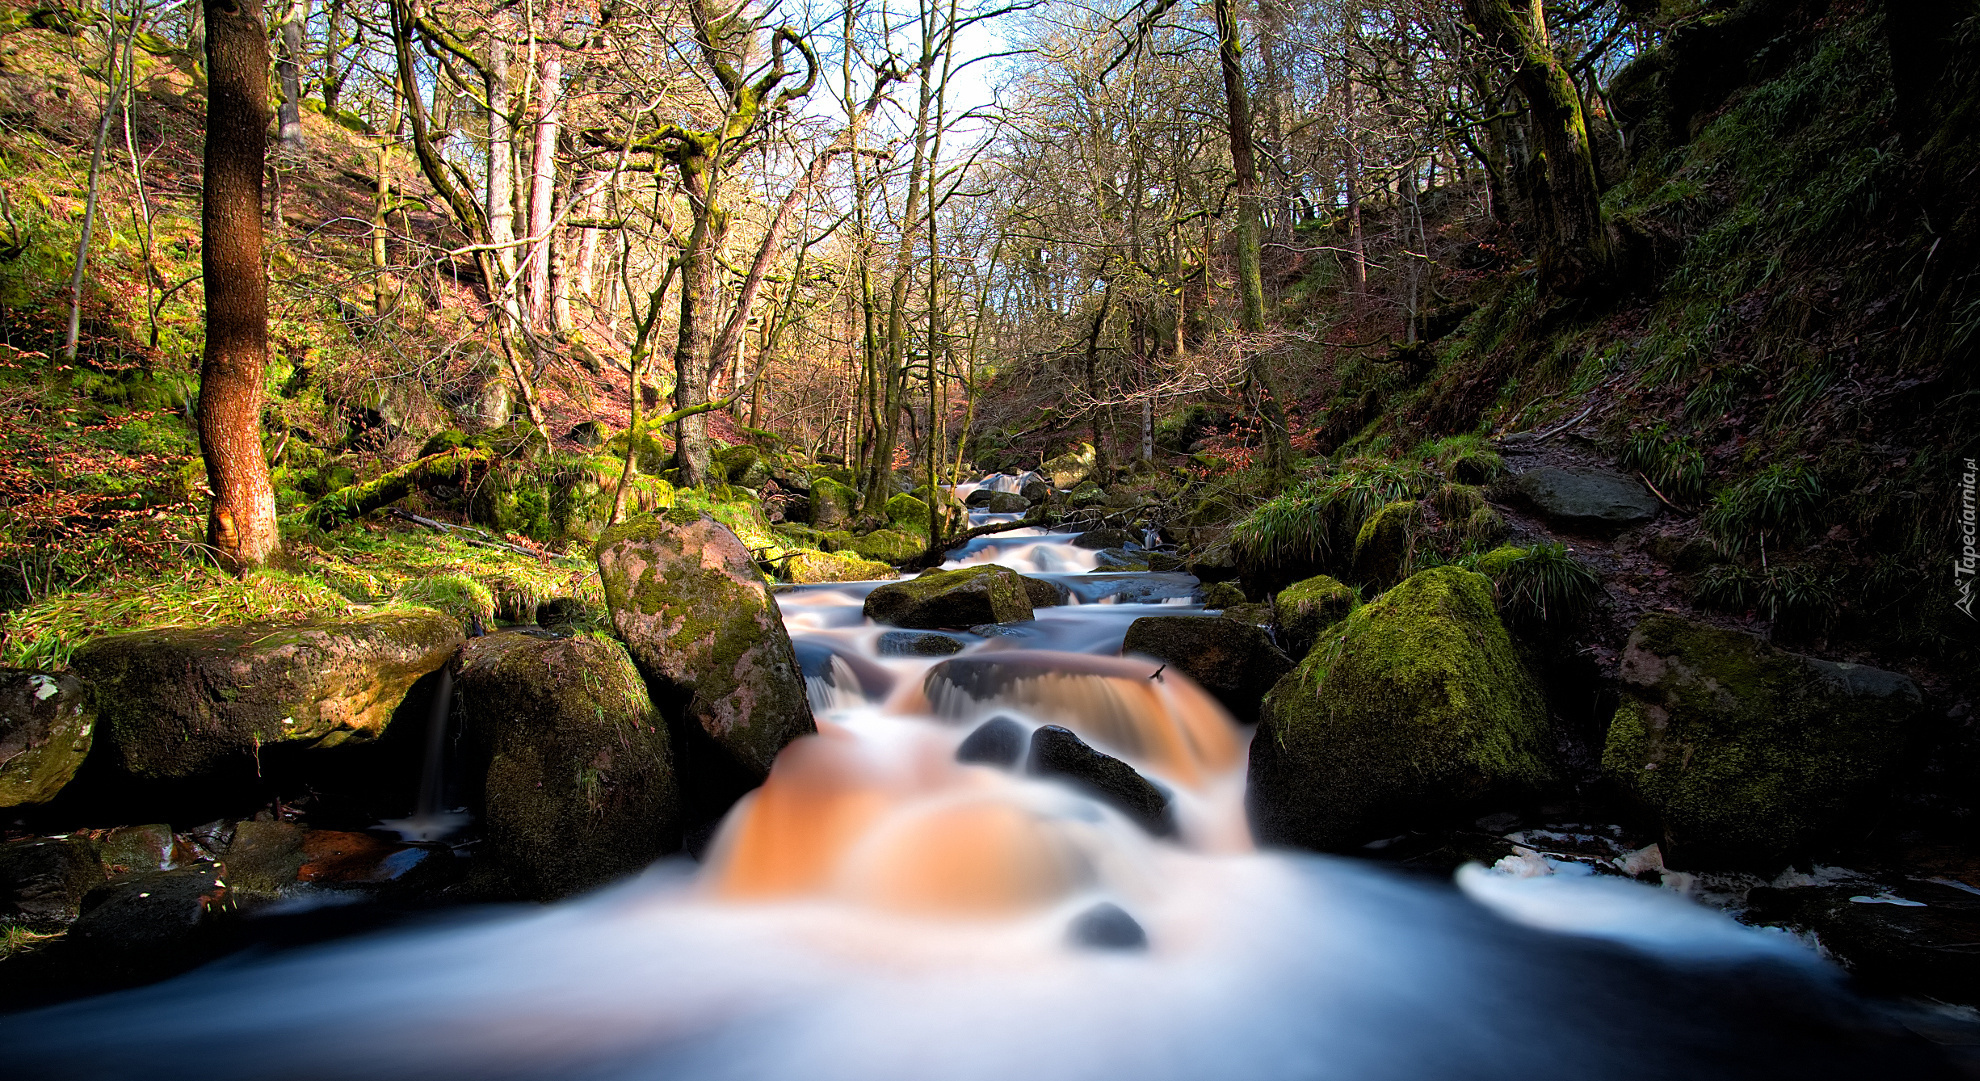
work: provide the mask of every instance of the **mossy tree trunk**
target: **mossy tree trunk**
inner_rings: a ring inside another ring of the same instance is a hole
[[[1543,288],[1564,296],[1584,296],[1608,282],[1611,266],[1610,246],[1599,203],[1600,189],[1581,97],[1572,79],[1550,43],[1541,0],[1463,0],[1466,16],[1485,41],[1504,52],[1512,65],[1515,83],[1526,99],[1538,157],[1531,170],[1531,201],[1541,242],[1539,272]]]
[[[421,458],[372,480],[340,489],[325,496],[312,505],[308,513],[309,523],[323,529],[333,528],[403,499],[416,489],[425,489],[444,484],[461,484],[473,471],[486,467],[493,458],[488,450],[471,447],[461,447]]]
[[[204,0],[209,81],[202,200],[202,266],[206,293],[206,338],[201,374],[199,433],[213,498],[208,520],[208,541],[230,569],[243,570],[264,565],[280,551],[275,502],[261,435],[260,416],[268,348],[266,282],[262,259],[262,193],[267,131],[270,122],[268,41],[258,0]]]

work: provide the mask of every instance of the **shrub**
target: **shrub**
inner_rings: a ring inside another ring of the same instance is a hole
[[[1703,497],[1706,471],[1703,456],[1689,436],[1670,434],[1667,424],[1660,424],[1631,434],[1620,457],[1620,463],[1624,469],[1642,473],[1666,499],[1679,504],[1692,503]]]
[[[1480,561],[1480,570],[1492,578],[1500,607],[1508,620],[1516,625],[1559,624],[1571,623],[1585,615],[1602,589],[1597,573],[1571,555],[1565,545],[1556,542],[1536,544],[1515,556],[1500,548]]]

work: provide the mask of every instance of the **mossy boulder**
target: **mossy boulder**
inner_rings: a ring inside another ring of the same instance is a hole
[[[71,666],[90,685],[97,712],[93,761],[168,803],[178,796],[207,800],[256,788],[263,754],[271,749],[316,751],[369,742],[382,736],[415,683],[448,662],[464,639],[458,620],[430,609],[408,607],[354,618],[319,620],[296,625],[262,623],[228,627],[159,629],[96,639],[77,652]]]
[[[91,748],[95,718],[84,684],[73,676],[0,667],[0,809],[47,803],[69,783]]]
[[[1416,534],[1421,517],[1420,506],[1412,501],[1399,501],[1384,505],[1365,520],[1356,536],[1353,556],[1355,576],[1377,591],[1388,589],[1408,575],[1415,555]]]
[[[1091,550],[1099,550],[1123,547],[1128,544],[1138,544],[1142,541],[1141,537],[1125,529],[1110,527],[1102,527],[1085,531],[1074,538],[1071,543],[1076,547]]]
[[[1097,455],[1093,446],[1087,443],[1082,443],[1073,449],[1043,463],[1037,471],[1059,489],[1072,489],[1091,476],[1097,465]]]
[[[1606,534],[1653,519],[1661,506],[1655,496],[1636,479],[1607,471],[1544,466],[1522,473],[1514,478],[1512,488],[1517,497],[1557,529],[1585,533]]]
[[[1220,610],[1232,606],[1246,603],[1248,599],[1239,585],[1228,580],[1205,584],[1202,589],[1201,602],[1205,608]]]
[[[864,559],[882,563],[898,564],[921,555],[927,548],[926,534],[919,536],[891,529],[882,529],[867,534],[854,537],[849,544],[849,549]]]
[[[1549,777],[1544,755],[1549,739],[1545,702],[1498,617],[1485,577],[1447,565],[1421,571],[1343,619],[1265,698],[1251,749],[1248,804],[1259,841],[1325,850],[1351,848],[1424,815],[1505,790],[1530,788]]]
[[[677,509],[663,517],[643,516],[606,532],[596,546],[602,584],[615,629],[642,673],[682,701],[682,718],[700,730],[743,773],[760,781],[787,742],[815,731],[794,650],[766,581],[741,539],[714,519]]]
[[[1066,500],[1073,508],[1085,508],[1103,505],[1108,497],[1105,491],[1097,482],[1085,481],[1071,491]]]
[[[876,621],[902,627],[926,629],[975,626],[1032,619],[1032,607],[1023,578],[1011,569],[992,564],[942,571],[929,571],[913,579],[882,585],[867,595],[863,613]]]
[[[792,552],[784,564],[784,572],[789,581],[800,584],[863,581],[896,577],[896,571],[887,564],[863,559],[855,555],[829,553],[805,549]]]
[[[987,489],[979,489],[970,493],[965,502],[969,508],[1000,514],[1011,513],[1022,513],[1029,509],[1032,501],[1016,493]]]
[[[760,488],[771,477],[772,463],[760,449],[747,443],[718,450],[713,457],[728,484],[751,489]]]
[[[813,481],[809,497],[810,509],[810,524],[822,530],[838,529],[851,522],[857,514],[860,495],[852,488],[828,476],[816,476]]]
[[[1248,722],[1256,717],[1260,700],[1292,666],[1292,661],[1278,649],[1267,632],[1255,624],[1223,616],[1149,616],[1134,620],[1125,636],[1121,653],[1149,656],[1188,675],[1217,698],[1234,717]]]
[[[558,898],[631,874],[678,846],[681,828],[679,798],[666,725],[654,707],[639,671],[622,645],[599,634],[550,639],[515,633],[499,633],[472,640],[463,652],[458,684],[467,738],[485,767],[480,811],[487,837],[487,851],[522,895],[543,900]]]
[[[889,521],[902,532],[926,535],[930,524],[930,509],[927,503],[911,494],[897,494],[889,499],[885,506],[885,514]]]
[[[1349,616],[1357,601],[1354,591],[1330,576],[1321,575],[1297,582],[1280,591],[1274,599],[1274,612],[1280,635],[1280,643],[1291,657],[1303,658],[1325,630]]]
[[[1662,816],[1665,861],[1680,867],[1775,866],[1824,842],[1825,834],[1849,819],[1865,819],[1901,754],[1908,722],[1920,705],[1920,691],[1906,676],[1863,666],[1824,661],[1786,652],[1752,635],[1654,613],[1632,630],[1621,663],[1623,701],[1608,731],[1602,768],[1623,790]]]
[[[1495,581],[1504,574],[1517,562],[1528,554],[1528,550],[1519,546],[1503,545],[1490,550],[1477,558],[1475,565],[1476,571]]]

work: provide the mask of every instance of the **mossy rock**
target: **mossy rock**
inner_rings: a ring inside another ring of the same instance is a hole
[[[1611,724],[1603,756],[1603,770],[1626,792],[1660,814],[1664,830],[1664,858],[1674,866],[1774,868],[1820,844],[1841,824],[1875,817],[1879,790],[1900,760],[1908,723],[1921,703],[1919,688],[1901,674],[1791,654],[1750,635],[1659,613],[1644,617],[1629,637],[1621,663],[1623,702]]]
[[[898,564],[919,556],[927,549],[926,535],[917,536],[891,529],[882,529],[865,535],[854,537],[848,548],[864,559],[883,563]]]
[[[303,623],[153,630],[96,639],[77,651],[71,666],[90,686],[98,715],[93,756],[113,775],[189,798],[208,799],[256,790],[262,754],[275,746],[312,751],[371,741],[382,735],[415,682],[447,663],[464,639],[457,619],[429,609],[397,609],[365,616]]]
[[[91,748],[96,715],[84,685],[76,676],[0,667],[0,809],[48,803],[70,782]]]
[[[1091,476],[1097,465],[1097,455],[1093,446],[1088,443],[1081,443],[1072,450],[1044,462],[1037,471],[1048,479],[1054,487],[1061,489],[1073,489]]]
[[[463,652],[458,683],[467,740],[485,765],[480,812],[487,838],[486,851],[523,895],[543,901],[563,897],[639,871],[656,858],[678,847],[681,831],[679,798],[666,724],[653,706],[639,671],[620,643],[596,634],[554,640],[511,632],[474,639]]]
[[[860,496],[854,489],[828,476],[816,476],[810,492],[811,525],[822,530],[833,530],[841,528],[852,521],[857,514]]]
[[[790,553],[783,565],[785,577],[791,582],[801,584],[865,581],[896,578],[896,571],[889,565],[860,558],[855,555],[835,554],[812,550],[800,549]]]
[[[643,474],[656,475],[671,467],[673,463],[673,451],[651,431],[642,430],[635,441],[631,432],[619,432],[611,436],[605,443],[605,451],[623,461],[630,448],[636,448],[637,456],[636,466]]]
[[[1388,503],[1367,518],[1357,533],[1354,549],[1355,576],[1377,591],[1388,589],[1408,575],[1415,557],[1416,534],[1421,515],[1419,505],[1411,500]]]
[[[1137,619],[1129,626],[1122,645],[1122,655],[1136,654],[1151,657],[1186,674],[1213,695],[1240,721],[1255,720],[1260,700],[1292,666],[1292,661],[1277,648],[1264,628],[1235,618],[1195,616],[1150,616]]]
[[[1473,549],[1500,544],[1508,534],[1508,528],[1502,516],[1493,508],[1486,506],[1475,509],[1460,527],[1461,539],[1465,545]]]
[[[1655,496],[1636,479],[1604,470],[1541,467],[1519,474],[1511,483],[1514,494],[1556,529],[1601,535],[1649,521],[1657,515],[1661,506]]]
[[[1332,577],[1321,575],[1297,582],[1280,591],[1273,602],[1281,644],[1294,658],[1304,658],[1323,631],[1349,616],[1358,600],[1354,591]]]
[[[1020,575],[1021,582],[1032,607],[1034,608],[1059,606],[1067,603],[1071,596],[1071,590],[1062,584],[1044,579]]]
[[[1248,599],[1239,585],[1231,581],[1211,582],[1202,587],[1201,602],[1203,606],[1210,609],[1219,610],[1232,606],[1247,603]]]
[[[1504,545],[1493,549],[1478,558],[1475,565],[1476,572],[1495,580],[1501,576],[1527,554],[1527,549],[1518,546]]]
[[[926,535],[930,524],[930,509],[927,503],[911,494],[899,494],[890,498],[885,505],[885,515],[894,526],[904,532]]]
[[[1251,751],[1249,803],[1258,840],[1324,850],[1351,848],[1430,813],[1506,790],[1530,789],[1550,776],[1544,757],[1549,738],[1545,701],[1499,620],[1486,578],[1448,565],[1421,571],[1343,619],[1265,699]]]
[[[882,585],[867,595],[863,609],[866,617],[895,626],[928,629],[1002,623],[1032,619],[1032,607],[1023,577],[1008,568],[993,564],[942,571],[929,571],[913,579]]]
[[[739,444],[716,452],[713,457],[729,484],[751,489],[761,488],[771,475],[771,463],[767,456],[757,447],[747,444]]]
[[[795,654],[766,580],[737,534],[711,518],[676,507],[664,517],[642,516],[604,533],[596,546],[601,579],[613,624],[642,673],[685,703],[684,714],[743,772],[760,780],[786,743],[815,731]]]
[[[1097,483],[1087,481],[1072,489],[1066,501],[1074,508],[1086,508],[1105,504],[1107,497],[1106,492]]]
[[[484,622],[495,619],[498,607],[493,592],[483,583],[465,574],[449,572],[414,579],[399,590],[394,598],[404,603],[421,606],[443,612],[462,625],[477,619]]]

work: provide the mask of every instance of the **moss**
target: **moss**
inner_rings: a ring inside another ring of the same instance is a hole
[[[790,553],[783,565],[784,576],[793,583],[806,584],[863,581],[894,578],[896,571],[889,565],[852,556],[801,549]]]
[[[1542,697],[1499,621],[1484,577],[1453,567],[1423,570],[1353,613],[1327,633],[1265,700],[1251,764],[1253,816],[1261,840],[1327,848],[1366,842],[1369,833],[1447,803],[1473,798],[1502,787],[1528,787],[1546,780],[1547,715]]]
[[[1484,554],[1476,560],[1474,568],[1477,572],[1495,580],[1502,575],[1515,562],[1525,557],[1528,549],[1504,544]]]
[[[496,603],[493,593],[487,586],[464,574],[446,573],[423,578],[409,583],[398,592],[398,599],[406,603],[429,607],[446,613],[464,624],[473,620],[492,621],[496,615]]]
[[[1623,660],[1624,701],[1610,727],[1602,759],[1605,772],[1635,798],[1657,810],[1664,822],[1667,857],[1689,867],[1785,859],[1818,842],[1843,821],[1872,813],[1862,802],[1895,765],[1903,748],[1906,721],[1919,705],[1919,691],[1905,677],[1864,667],[1817,661],[1775,648],[1752,636],[1662,614],[1649,615],[1633,630]]]
[[[1386,505],[1368,517],[1356,535],[1354,550],[1355,575],[1375,589],[1384,589],[1405,577],[1411,569],[1417,554],[1416,535],[1421,516],[1418,504],[1412,501],[1398,501]]]
[[[1302,580],[1277,593],[1273,607],[1282,645],[1293,658],[1303,658],[1324,631],[1349,615],[1359,601],[1353,590],[1331,577],[1322,575]]]
[[[859,503],[859,495],[853,488],[828,476],[819,476],[814,479],[810,494],[811,524],[822,529],[841,527],[850,522],[856,514]]]
[[[853,538],[849,548],[863,558],[878,562],[899,564],[920,555],[928,548],[925,536],[915,536],[889,528]]]
[[[929,504],[911,494],[898,494],[889,499],[885,507],[886,517],[901,532],[927,534],[930,517]]]

